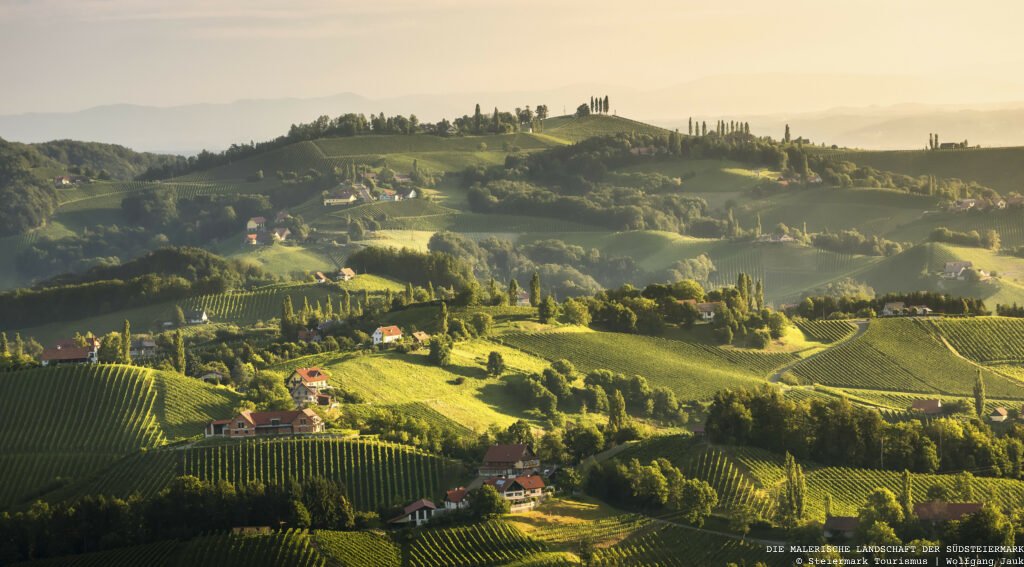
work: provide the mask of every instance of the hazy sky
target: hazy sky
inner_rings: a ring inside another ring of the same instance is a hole
[[[0,114],[73,110],[111,102],[162,105],[229,101],[244,98],[313,97],[349,91],[376,98],[410,94],[545,89],[580,83],[599,83],[645,90],[666,87],[710,75],[776,72],[880,74],[961,80],[978,84],[979,100],[1024,100],[1018,75],[1024,61],[1024,34],[1020,33],[1024,3],[929,0],[734,0],[727,2],[676,0],[605,1],[513,0],[292,0],[284,3],[262,0],[0,0]]]

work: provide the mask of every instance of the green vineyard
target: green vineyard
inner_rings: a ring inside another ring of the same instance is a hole
[[[401,549],[392,541],[391,537],[383,532],[346,532],[318,530],[312,536],[317,548],[328,560],[330,565],[377,567],[398,567],[402,565]]]
[[[977,362],[989,364],[994,363],[1007,363],[1024,361],[1024,319],[986,317],[984,318],[954,319],[941,319],[932,321],[931,324],[953,348],[962,355]]]
[[[834,320],[810,320],[799,318],[794,320],[795,325],[803,332],[808,339],[824,343],[833,343],[838,342],[853,335],[856,330],[856,326],[848,321]]]
[[[491,521],[483,523],[446,529],[426,530],[416,535],[409,548],[409,566],[414,567],[464,567],[505,564],[544,550],[543,544],[529,538],[516,528],[503,521]]]
[[[274,567],[284,565],[292,567],[323,567],[328,564],[313,546],[308,533],[298,530],[288,530],[269,534],[253,535],[231,535],[227,534],[204,536],[184,542],[168,541],[101,552],[30,562],[22,565],[65,567],[214,567],[233,566]]]
[[[978,371],[977,367],[955,356],[943,344],[930,334],[924,324],[908,319],[879,319],[871,322],[866,333],[854,340],[846,342],[797,364],[792,371],[806,382],[830,386],[967,396],[971,394]],[[983,373],[988,394],[994,398],[1017,399],[1024,398],[1024,386],[1003,376],[985,370]]]
[[[459,463],[401,445],[375,441],[329,438],[290,438],[286,439],[262,439],[152,451],[126,458],[110,471],[74,488],[77,493],[99,493],[125,497],[133,493],[154,494],[178,475],[190,475],[213,482],[224,480],[239,484],[257,481],[267,484],[276,484],[318,476],[342,482],[354,506],[363,510],[374,510],[380,507],[401,504],[416,498],[439,498],[445,490],[464,482],[465,470]]]
[[[510,333],[503,337],[504,342],[537,356],[551,360],[567,358],[583,371],[606,369],[631,375],[638,374],[647,378],[652,387],[666,386],[685,399],[709,399],[716,392],[725,388],[753,387],[761,383],[763,377],[776,368],[795,359],[792,355],[719,348],[688,342],[616,333],[596,332],[539,332],[535,333]]]
[[[167,440],[198,435],[213,417],[229,411],[239,400],[239,395],[179,375],[123,365],[91,365],[42,368],[4,374],[0,380],[0,508],[40,496],[44,493],[80,481],[112,465],[123,456],[164,444]]]
[[[785,554],[767,554],[761,544],[694,530],[674,525],[660,525],[655,529],[640,533],[608,548],[599,550],[591,563],[596,566],[677,566],[684,567],[734,564],[739,565],[753,565],[759,561],[771,565],[791,565],[791,559]]]

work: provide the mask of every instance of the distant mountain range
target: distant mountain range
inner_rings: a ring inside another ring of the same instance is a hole
[[[711,122],[721,118],[749,121],[753,132],[778,137],[788,122],[795,135],[830,144],[877,149],[924,148],[930,132],[940,133],[940,139],[986,145],[1024,145],[1024,102],[1008,103],[979,98],[987,86],[966,80],[935,82],[912,77],[805,74],[764,74],[709,77],[651,91],[600,84],[571,85],[555,89],[499,92],[420,94],[372,99],[351,92],[316,98],[244,100],[220,104],[195,104],[167,107],[115,104],[71,112],[0,115],[0,137],[19,142],[38,142],[66,138],[119,144],[141,151],[189,154],[203,149],[220,150],[231,144],[272,138],[285,133],[292,123],[307,122],[323,114],[334,116],[345,113],[416,114],[422,122],[470,114],[478,101],[485,111],[546,103],[553,114],[570,113],[593,94],[609,94],[613,111],[634,119],[685,130],[688,117]],[[1001,88],[1000,92],[1015,92],[1024,101],[1024,83]],[[948,105],[955,100],[974,100],[971,105]]]

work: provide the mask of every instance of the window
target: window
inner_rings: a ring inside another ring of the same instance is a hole
[[[270,425],[273,426],[279,426],[280,424],[280,419],[273,418],[275,419],[271,419],[271,421]]]
[[[242,429],[246,426],[245,425],[244,422],[238,422],[237,424],[237,428]]]
[[[300,419],[300,425],[307,425],[307,421],[305,418],[301,418],[303,419]]]

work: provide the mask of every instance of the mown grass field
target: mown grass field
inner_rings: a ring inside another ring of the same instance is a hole
[[[722,388],[752,387],[761,383],[771,370],[795,359],[791,354],[769,354],[738,349],[722,349],[701,344],[627,334],[587,331],[576,327],[558,330],[527,333],[506,333],[502,338],[503,342],[535,355],[552,360],[567,358],[583,371],[607,369],[629,375],[638,374],[644,376],[653,387],[667,386],[683,399],[706,400]]]
[[[109,466],[122,457],[142,449],[152,449],[174,439],[201,434],[206,423],[230,411],[241,400],[237,394],[180,375],[121,365],[91,365],[44,368],[7,373],[0,383],[0,508],[19,503],[65,484],[85,478]]]
[[[831,386],[909,392],[931,393],[961,396],[971,395],[977,374],[982,371],[988,395],[997,398],[1024,399],[1024,385],[1000,375],[972,364],[956,356],[930,333],[925,323],[909,319],[879,319],[871,322],[865,334],[797,364],[792,372],[806,382]]]

